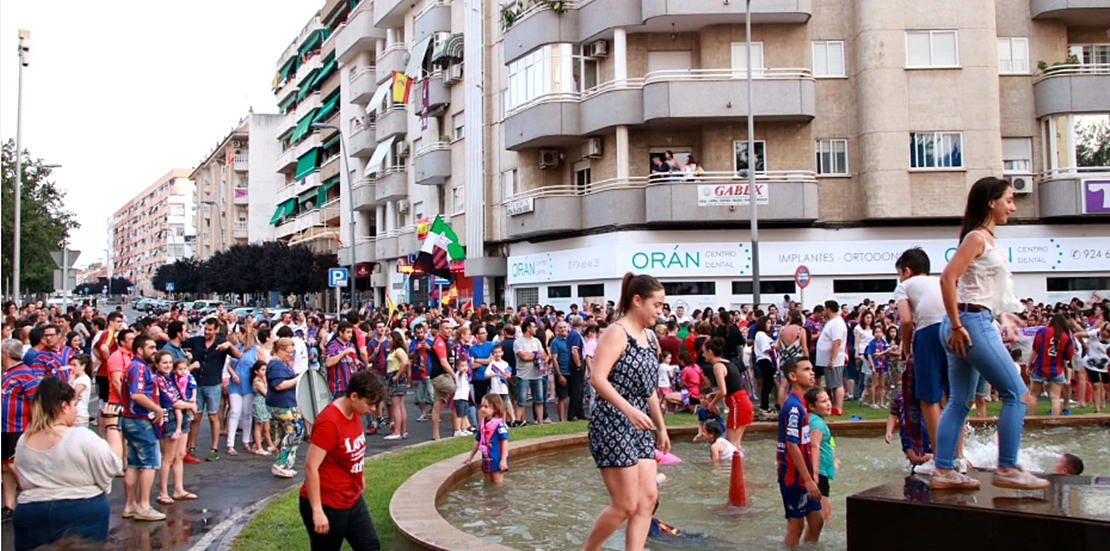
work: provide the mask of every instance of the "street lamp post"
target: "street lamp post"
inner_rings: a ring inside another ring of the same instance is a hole
[[[754,144],[754,114],[752,82],[753,77],[751,31],[751,0],[746,0],[745,33],[747,64],[747,103],[748,107],[747,128],[748,187],[750,202],[750,220],[752,267],[753,304],[753,310],[757,309],[760,302],[760,281],[758,231],[757,196],[755,184],[756,154]]]
[[[23,68],[29,65],[29,47],[30,31],[21,29],[19,33],[19,65],[17,103],[17,116],[15,166],[15,179],[13,205],[14,210],[13,227],[14,240],[13,249],[13,276],[12,289],[13,299],[16,303],[21,304],[21,209],[22,165],[22,146],[21,142],[22,110]]]
[[[350,244],[349,249],[349,259],[350,267],[349,278],[351,301],[351,308],[358,308],[356,297],[355,273],[356,269],[355,212],[353,200],[353,188],[350,178],[345,138],[341,129],[335,125],[319,123],[311,123],[310,127],[316,129],[333,129],[339,134],[341,150],[341,182],[346,179],[346,190],[348,195],[349,227]],[[337,306],[337,311],[341,311],[341,304]]]

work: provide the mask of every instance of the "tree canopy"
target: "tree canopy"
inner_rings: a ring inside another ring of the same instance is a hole
[[[304,246],[289,246],[286,242],[275,241],[257,244],[235,245],[226,250],[215,254],[207,260],[184,259],[159,267],[151,281],[156,290],[164,290],[167,283],[173,283],[175,293],[262,293],[277,291],[287,294],[300,294],[321,291],[327,288],[327,269],[338,265],[338,260],[334,254],[319,254]]]
[[[53,271],[57,268],[49,252],[59,250],[71,231],[80,227],[73,212],[65,209],[64,202],[65,194],[50,179],[53,170],[41,159],[33,159],[25,149],[22,153],[21,222],[20,242],[21,248],[21,288],[23,292],[53,292]],[[0,233],[4,238],[2,248],[2,269],[6,286],[10,285],[13,272],[14,238],[15,143],[11,139],[2,146],[0,158],[0,177],[2,184],[0,199],[2,206],[2,229]]]
[[[1105,120],[1081,126],[1077,129],[1076,149],[1078,165],[1082,167],[1105,167],[1110,166],[1110,124]]]

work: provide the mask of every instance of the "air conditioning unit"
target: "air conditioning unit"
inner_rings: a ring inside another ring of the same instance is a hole
[[[583,142],[582,151],[582,158],[595,159],[602,157],[602,139],[599,137],[591,137],[585,142]]]
[[[1012,189],[1015,194],[1031,194],[1033,190],[1032,178],[1028,177],[1018,177],[1011,180]]]
[[[410,208],[410,204],[408,200],[401,199],[397,203],[397,208],[398,212],[403,214],[408,213]]]
[[[232,143],[232,147],[239,148],[244,146],[243,142],[239,140],[233,140]]]
[[[541,169],[554,168],[559,166],[561,161],[561,154],[558,150],[546,149],[541,149],[539,153],[540,158],[539,161]]]
[[[395,152],[397,157],[401,158],[405,158],[409,156],[410,150],[410,144],[406,141],[402,141],[395,144]]]
[[[590,58],[603,58],[608,56],[608,42],[605,40],[599,40],[587,45],[586,48],[585,55]]]
[[[462,64],[450,64],[445,71],[445,82],[448,84],[453,84],[462,80],[463,74],[463,69]]]

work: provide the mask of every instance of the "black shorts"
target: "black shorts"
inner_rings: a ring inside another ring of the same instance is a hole
[[[819,474],[818,483],[818,487],[821,495],[825,497],[829,497],[830,491],[829,479],[824,475]]]
[[[0,459],[3,463],[9,463],[13,461],[18,440],[23,433],[2,432],[2,442],[0,442],[0,447],[2,447],[2,456]]]
[[[109,389],[110,381],[108,377],[97,376],[95,380],[98,395],[101,407],[107,403],[109,395]]]
[[[569,398],[569,377],[572,377],[568,375],[564,377],[568,384],[562,385],[555,384],[556,397],[559,399],[565,399]]]
[[[1110,384],[1110,372],[1100,372],[1085,368],[1089,381],[1093,384]]]
[[[700,406],[701,403],[699,398],[690,397],[688,400],[689,405],[693,407]]]

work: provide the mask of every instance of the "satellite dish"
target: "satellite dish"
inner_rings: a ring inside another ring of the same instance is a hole
[[[404,52],[401,57],[402,64],[407,66],[411,58],[411,53],[407,52]]]

